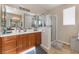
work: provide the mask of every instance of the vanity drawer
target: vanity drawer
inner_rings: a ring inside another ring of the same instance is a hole
[[[2,49],[7,51],[8,50],[16,48],[16,42],[8,42],[10,43],[5,43],[2,45]]]
[[[16,41],[13,37],[13,36],[9,37],[5,37],[3,40],[2,47],[2,49],[6,51],[12,49],[16,48]],[[12,38],[13,38],[13,39],[12,40]]]
[[[5,54],[16,54],[16,48],[13,49],[5,51],[2,52]]]
[[[17,54],[18,53],[23,51],[23,49],[22,45],[19,45],[16,50]]]
[[[12,40],[6,41],[4,40],[2,44],[3,46],[8,45],[12,45],[12,44],[16,45],[16,40]]]
[[[6,41],[4,40],[2,44],[4,45],[15,44],[16,44],[16,40],[12,40]]]
[[[7,42],[16,40],[16,36],[7,36],[9,37],[5,37],[1,38],[4,40],[1,41],[6,42]]]

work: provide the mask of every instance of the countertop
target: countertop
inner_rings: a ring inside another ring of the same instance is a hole
[[[38,31],[32,31],[20,32],[11,33],[5,34],[1,34],[0,37],[11,36],[16,35],[27,34],[32,33],[41,32],[41,30],[36,30]]]

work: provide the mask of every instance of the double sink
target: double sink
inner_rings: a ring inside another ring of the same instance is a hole
[[[19,32],[15,31],[14,31],[11,33],[1,34],[0,37],[10,36],[15,35],[27,34],[30,33],[41,32],[41,30],[37,30],[31,29],[27,29],[27,31],[25,33],[23,30]]]

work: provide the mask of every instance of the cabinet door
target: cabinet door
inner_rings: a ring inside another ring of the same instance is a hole
[[[21,51],[23,50],[22,43],[22,38],[23,40],[22,35],[18,35],[16,41],[17,39],[17,45],[16,43],[17,47],[17,53],[23,52]]]
[[[2,38],[0,36],[0,54],[2,54]]]
[[[36,46],[39,46],[41,43],[41,32],[37,32],[39,33],[35,33],[36,41]]]
[[[16,52],[16,36],[10,36],[6,37],[3,37],[2,44],[2,53],[9,54],[17,53]]]
[[[26,35],[27,34],[23,35],[22,41],[22,45],[24,51],[25,50],[29,48],[29,45],[28,34]]]
[[[29,47],[31,47],[35,46],[35,34],[33,33],[31,34],[29,34],[28,38],[29,36]]]

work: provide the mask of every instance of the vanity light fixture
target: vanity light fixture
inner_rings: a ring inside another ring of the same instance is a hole
[[[22,7],[19,7],[19,9],[29,12],[30,12],[30,10]]]

